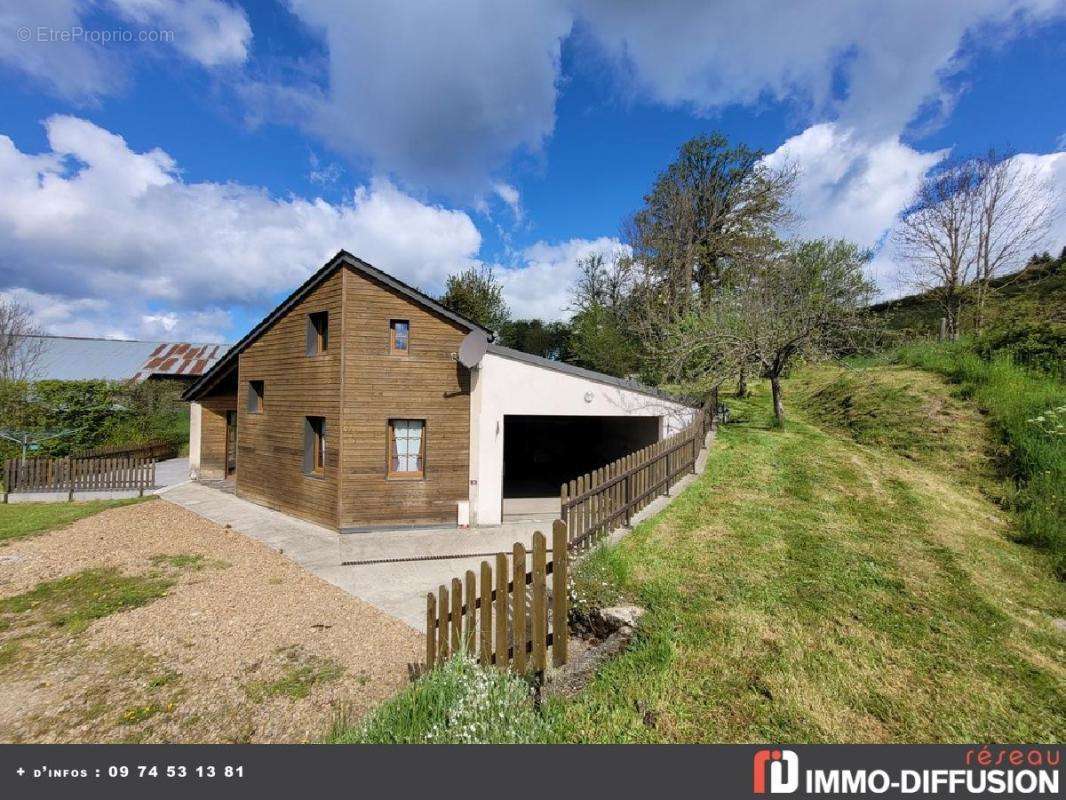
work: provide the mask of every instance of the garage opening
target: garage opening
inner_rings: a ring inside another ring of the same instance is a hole
[[[504,438],[503,513],[505,517],[557,514],[559,510],[559,491],[561,484],[658,441],[660,420],[655,416],[603,417],[505,415],[504,420]]]

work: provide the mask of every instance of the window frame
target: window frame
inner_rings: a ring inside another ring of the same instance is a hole
[[[391,417],[387,420],[386,431],[386,479],[391,480],[404,480],[411,481],[424,480],[426,475],[427,430],[428,428],[426,418]],[[394,425],[398,422],[417,422],[421,424],[420,449],[418,455],[418,459],[421,469],[413,472],[406,472],[394,471],[392,467],[396,429]]]
[[[259,415],[265,413],[265,381],[261,379],[247,381],[247,393],[245,407],[248,414]],[[255,401],[253,406],[253,397]]]
[[[392,318],[389,321],[389,351],[391,355],[404,356],[408,356],[410,352],[411,340],[411,324],[410,319]],[[406,346],[402,349],[397,347],[396,325],[401,323],[406,325]]]
[[[329,310],[307,313],[305,353],[309,358],[325,354],[329,351]]]
[[[307,415],[305,419],[305,439],[304,446],[305,458],[303,472],[307,477],[321,478],[325,476],[328,435],[327,423],[325,416]],[[308,454],[310,458],[308,464]]]

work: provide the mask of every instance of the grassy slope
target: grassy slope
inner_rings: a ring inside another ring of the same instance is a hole
[[[732,405],[744,422],[725,427],[704,476],[658,517],[641,526],[614,549],[594,554],[588,570],[608,575],[649,610],[644,636],[632,650],[610,663],[578,699],[551,708],[557,738],[574,741],[1061,741],[1066,735],[1066,677],[1063,636],[1052,621],[1066,616],[1066,597],[1043,554],[1010,541],[1010,519],[979,491],[981,453],[975,442],[985,436],[982,418],[948,402],[948,389],[925,375],[913,374],[920,393],[940,396],[953,417],[937,450],[902,455],[891,444],[865,445],[797,419],[782,432],[770,428],[765,396]]]
[[[119,500],[99,500],[69,503],[64,502],[50,503],[20,503],[0,504],[0,547],[10,541],[37,534],[65,525],[107,509],[143,501],[151,498],[135,498]]]
[[[993,323],[1001,317],[1010,316],[1032,319],[1046,319],[1059,316],[1066,303],[1066,266],[1059,259],[1044,268],[1032,270],[1017,277],[1010,275],[993,282],[997,287],[989,297],[988,317]],[[935,301],[924,295],[912,295],[874,305],[871,310],[882,318],[889,329],[911,331],[920,335],[935,336],[939,328],[939,322],[942,312]],[[963,329],[968,330],[970,326],[969,312],[964,310]]]

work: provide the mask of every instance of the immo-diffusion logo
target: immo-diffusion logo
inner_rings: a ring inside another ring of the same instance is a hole
[[[764,749],[756,752],[754,758],[753,791],[757,794],[765,794],[767,790],[767,774],[769,778],[769,793],[791,793],[796,791],[799,785],[799,762],[797,754],[793,751],[785,749]]]

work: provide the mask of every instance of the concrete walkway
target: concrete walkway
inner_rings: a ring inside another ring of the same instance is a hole
[[[509,553],[519,540],[530,550],[534,531],[541,530],[550,540],[551,520],[546,518],[509,522],[499,526],[462,530],[452,527],[383,530],[343,534],[251,503],[228,493],[194,482],[182,483],[160,493],[163,498],[219,524],[228,526],[272,547],[316,575],[423,632],[425,628],[426,593],[469,570],[478,571],[482,560],[492,560],[497,552]],[[634,525],[656,514],[704,471],[709,450],[710,434],[707,447],[697,461],[697,474],[684,477],[671,491],[671,497],[660,497],[632,519]],[[619,541],[630,529],[618,528],[608,540]]]
[[[160,493],[163,498],[219,524],[227,525],[273,548],[316,575],[423,632],[425,625],[425,593],[470,569],[478,570],[481,561],[501,551],[509,551],[518,540],[530,548],[534,531],[540,529],[550,536],[550,524],[531,522],[510,524],[483,529],[430,528],[389,530],[344,534],[274,511],[235,496],[195,482],[186,482]]]

